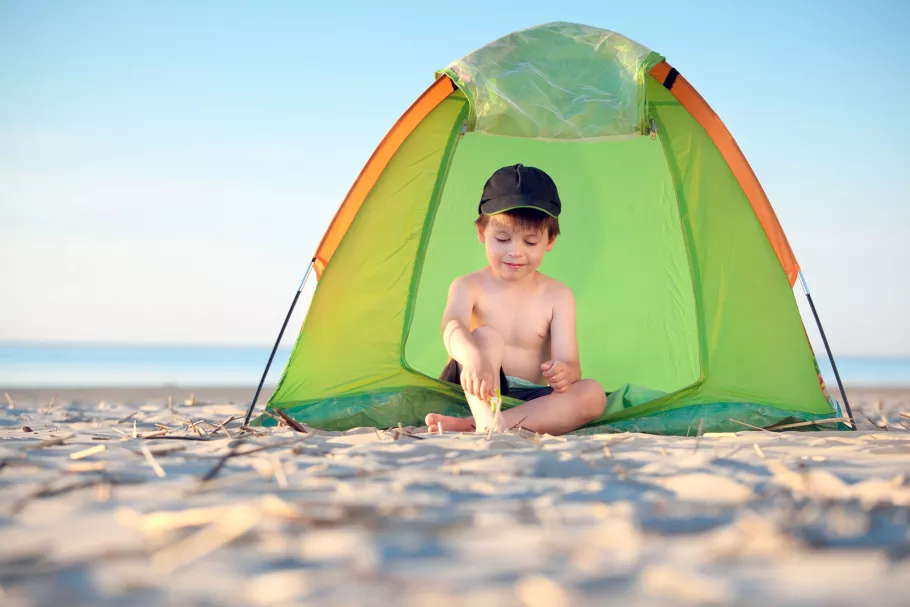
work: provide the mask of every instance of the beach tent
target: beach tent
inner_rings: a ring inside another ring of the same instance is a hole
[[[450,64],[391,128],[357,178],[319,244],[311,265],[319,281],[299,337],[267,410],[279,409],[299,421],[326,430],[420,424],[427,413],[469,414],[460,388],[436,380],[447,359],[440,335],[441,317],[451,279],[484,266],[485,256],[472,224],[484,181],[499,167],[520,163],[543,169],[555,179],[563,202],[560,236],[540,269],[569,285],[576,297],[580,354],[584,375],[598,380],[610,394],[604,415],[585,428],[682,434],[713,430],[735,430],[841,417],[839,404],[826,393],[793,292],[800,269],[767,197],[729,132],[694,88],[658,54],[617,33],[577,24],[552,23],[509,34]],[[272,414],[255,423],[275,424]]]

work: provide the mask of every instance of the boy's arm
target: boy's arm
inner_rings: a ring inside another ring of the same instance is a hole
[[[576,326],[576,308],[573,293],[566,287],[562,287],[556,297],[550,328],[551,348],[551,360],[546,362],[542,367],[544,374],[555,391],[560,392],[567,390],[571,385],[581,379],[581,369],[579,359]]]
[[[461,364],[462,368],[460,383],[466,394],[474,396],[484,401],[493,395],[497,379],[493,368],[483,354],[470,330],[470,321],[475,301],[473,287],[467,278],[463,277],[453,281],[449,291],[449,297],[443,317],[442,327],[444,344],[450,356]],[[473,414],[478,424],[485,413],[489,415],[485,408],[477,411],[469,399]]]
[[[442,321],[442,331],[444,345],[449,355],[463,366],[477,366],[480,362],[480,351],[470,330],[470,322],[474,301],[471,285],[465,277],[461,277],[454,280],[449,289],[448,298]]]

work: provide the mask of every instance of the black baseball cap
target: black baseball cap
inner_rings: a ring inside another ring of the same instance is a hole
[[[555,183],[549,175],[540,169],[517,164],[498,169],[486,182],[477,212],[487,215],[492,215],[520,208],[536,209],[557,218],[561,211],[561,203]]]

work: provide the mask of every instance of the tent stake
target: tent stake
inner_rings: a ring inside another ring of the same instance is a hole
[[[292,303],[276,340],[256,391],[248,410],[244,421],[243,426],[247,426],[257,401],[267,375],[284,332],[293,312],[302,290],[309,276],[315,261],[314,257],[310,262],[303,278],[293,299]]]
[[[844,403],[847,415],[850,419],[853,430],[856,430],[856,424],[850,407],[848,402],[846,393],[843,385],[824,331],[815,307],[805,279],[800,269],[798,276],[804,292],[806,296],[822,338],[825,348],[833,369]]]

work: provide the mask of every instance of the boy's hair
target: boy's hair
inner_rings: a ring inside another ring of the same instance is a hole
[[[553,240],[560,234],[559,219],[539,210],[527,208],[517,208],[494,215],[489,215],[481,213],[474,223],[481,229],[486,229],[494,216],[503,218],[514,227],[521,230],[530,230],[540,232],[546,231],[549,239]]]

